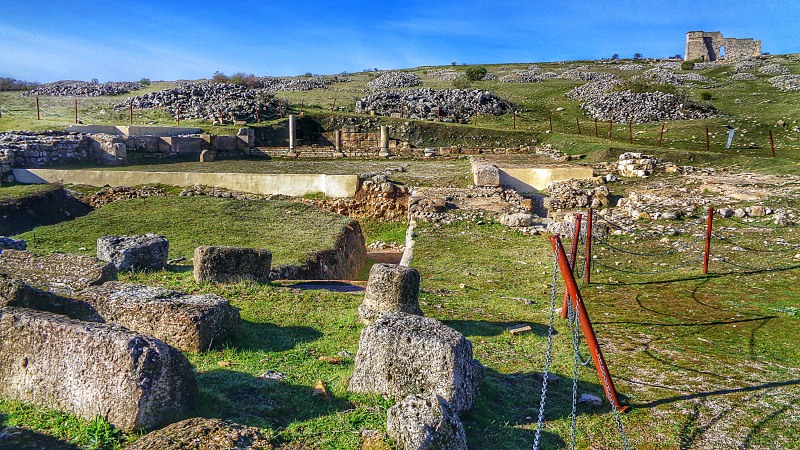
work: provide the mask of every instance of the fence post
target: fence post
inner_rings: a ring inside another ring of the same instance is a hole
[[[282,119],[283,117],[283,104],[282,100],[279,100],[279,118]]]
[[[78,124],[78,101],[76,98],[74,101],[74,108],[75,124]]]
[[[611,374],[605,362],[590,320],[586,311],[578,288],[569,266],[566,255],[558,235],[554,235],[549,238],[556,254],[556,260],[575,309],[588,347],[595,365],[600,381],[604,388],[605,393],[609,402],[615,406],[621,412],[628,410],[629,406],[620,404],[617,393],[614,386]]]
[[[770,128],[769,132],[771,147],[772,158],[776,157],[774,141],[773,134],[772,130]]]
[[[709,260],[710,254],[710,249],[712,230],[713,216],[714,208],[709,206],[708,210],[707,225],[705,240],[705,248],[703,262],[703,275],[708,273]]]
[[[549,128],[551,135],[553,132],[552,116],[552,114],[549,118]]]
[[[710,151],[710,139],[709,130],[707,126],[705,130],[706,132],[706,150],[709,151]]]
[[[517,115],[515,109],[513,112],[513,129],[516,130],[516,121]],[[438,111],[437,109],[437,113],[438,115]]]
[[[300,112],[301,115],[304,114],[304,99],[301,99],[301,103]]]
[[[37,94],[36,99],[36,106],[37,120],[40,120],[40,110],[39,101],[39,97]]]
[[[587,221],[586,226],[587,230],[586,235],[586,241],[585,264],[585,283],[590,284],[591,263],[592,237],[593,215],[593,208],[589,207],[587,214]]]
[[[575,226],[571,248],[570,261],[571,272],[573,275],[576,267],[577,252],[580,235],[580,230],[582,215],[578,213],[575,218]],[[565,290],[561,316],[565,320],[567,317],[569,296],[569,292]]]
[[[629,122],[629,132],[630,144],[633,144],[633,139],[632,126],[632,122],[633,121]]]
[[[335,110],[336,102],[336,98],[333,98],[332,106],[331,111],[334,111]]]
[[[576,121],[578,133],[580,135],[582,135],[580,125],[579,120],[576,116]]]
[[[658,141],[658,147],[661,147],[664,133],[665,123],[662,123],[662,125],[659,138]]]
[[[613,127],[613,121],[611,120],[609,120],[609,125],[608,138],[611,142],[612,139]]]
[[[129,124],[132,125],[133,123],[133,102],[132,99],[129,105]]]

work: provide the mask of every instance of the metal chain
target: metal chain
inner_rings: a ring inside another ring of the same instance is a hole
[[[610,401],[612,410],[618,431],[620,435],[626,450],[630,450],[631,448],[626,435],[622,422],[619,411],[616,405],[613,401]],[[603,380],[604,392],[605,390],[608,399],[612,399],[612,394],[609,385],[610,385],[607,374],[604,368],[604,364],[599,364],[599,366]],[[603,360],[598,347],[596,355],[599,361]]]
[[[619,272],[630,274],[644,275],[653,274],[657,274],[666,273],[679,270],[680,269],[685,268],[704,259],[702,254],[695,259],[686,262],[678,266],[667,269],[655,271],[631,271],[608,266],[597,261],[593,261],[593,265],[601,267],[607,269]]]
[[[573,374],[571,424],[571,449],[575,450],[576,446],[577,424],[577,390],[578,372],[580,360],[577,324],[577,312],[572,301],[568,302],[568,320],[570,328],[570,334],[574,352],[573,359]]]
[[[547,334],[547,344],[545,356],[545,368],[543,376],[541,397],[533,448],[535,450],[539,450],[541,435],[543,424],[549,374],[551,362],[552,346],[552,340],[555,318],[555,310],[557,291],[557,276],[559,272],[558,263],[558,248],[556,248],[553,271],[552,288],[550,306],[550,315],[549,326]]]
[[[599,237],[594,238],[599,244],[612,250],[636,256],[663,256],[677,253],[687,249],[704,239],[704,236],[696,236],[694,240],[684,244],[677,248],[661,252],[643,253],[645,252],[636,252],[624,249],[613,245]]]
[[[618,229],[629,234],[637,234],[645,236],[652,236],[661,234],[665,234],[663,233],[652,232],[648,233],[637,233],[637,230],[630,228],[625,227],[603,216],[597,215],[593,215],[601,220]],[[680,228],[676,230],[680,233],[683,232],[690,227],[702,222],[707,219],[704,217],[699,217],[685,224]]]
[[[799,266],[795,264],[794,266],[782,267],[766,267],[758,268],[735,263],[722,256],[716,256],[711,260],[721,262],[737,268],[743,269],[747,271],[757,272],[762,271],[772,272],[777,270],[795,268]]]
[[[713,236],[720,240],[725,241],[736,247],[740,248],[747,251],[758,253],[784,253],[800,248],[800,244],[789,244],[786,249],[776,250],[771,250],[751,248],[737,243],[733,241],[729,238],[718,234],[713,232]]]

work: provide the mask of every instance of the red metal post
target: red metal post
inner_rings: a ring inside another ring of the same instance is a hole
[[[598,123],[598,119],[595,118],[594,120],[595,130],[595,136],[598,137],[599,137]]]
[[[629,132],[630,144],[633,144],[633,139],[632,126],[632,122],[633,121],[629,122]]]
[[[76,98],[74,101],[74,108],[75,124],[78,124],[78,101]]]
[[[587,227],[586,238],[585,267],[585,283],[590,284],[591,263],[592,237],[593,215],[593,209],[588,207],[586,229]]]
[[[665,126],[665,125],[663,122],[662,125],[659,138],[658,141],[658,147],[661,147],[662,143]]]
[[[564,280],[566,288],[569,293],[578,316],[580,324],[588,347],[595,364],[598,375],[609,402],[616,406],[619,411],[626,411],[629,407],[620,404],[617,393],[614,386],[612,377],[606,364],[601,351],[590,320],[586,311],[575,280],[573,276],[562,244],[557,234],[550,237],[551,243],[556,254],[556,259]]]
[[[36,106],[37,120],[40,120],[40,112],[39,101],[39,97],[37,94],[36,99]]]
[[[549,128],[551,134],[553,131],[552,116],[552,114],[549,118]]]
[[[611,120],[609,120],[609,124],[608,139],[611,140],[612,140],[613,126],[613,121]]]
[[[772,131],[770,128],[769,132],[771,147],[771,149],[772,157],[776,157],[774,140]]]
[[[571,248],[570,263],[573,276],[576,266],[577,253],[580,236],[580,230],[582,215],[576,213],[575,226]],[[561,316],[564,320],[567,318],[569,295],[568,291],[565,290]]]
[[[129,105],[129,122],[132,126],[133,122],[133,102],[132,99]]]
[[[705,240],[705,249],[703,261],[703,275],[708,273],[709,260],[710,254],[710,249],[712,230],[713,216],[714,208],[709,206],[708,210],[707,225]]]
[[[437,122],[441,121],[440,120],[440,107],[437,106]]]
[[[709,151],[710,151],[710,136],[708,127],[706,127],[706,150]]]
[[[581,130],[579,120],[576,116],[576,123],[579,136],[580,134],[581,136]]]

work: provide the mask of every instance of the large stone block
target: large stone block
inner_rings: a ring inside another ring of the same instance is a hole
[[[472,345],[463,335],[434,319],[401,313],[391,313],[381,317],[362,331],[355,361],[354,373],[350,381],[349,390],[353,392],[383,394],[398,398],[421,392],[431,392],[444,398],[459,413],[469,409],[477,395],[482,373],[482,365],[472,358]]]
[[[196,248],[193,259],[194,267],[194,279],[198,282],[208,281],[222,283],[235,282],[243,280],[250,280],[262,283],[269,283],[272,255],[269,250],[252,248],[216,246],[202,246]]]
[[[261,433],[258,428],[246,426],[218,419],[198,418],[191,418],[170,425],[162,429],[151,432],[125,448],[125,450],[226,450],[233,449],[264,450],[273,448],[270,442]]]
[[[378,263],[373,265],[370,272],[363,303],[359,307],[359,317],[362,323],[369,324],[386,313],[397,312],[402,312],[410,314],[423,315],[419,307],[418,299],[420,279],[419,273],[416,269],[393,264]]]
[[[104,321],[93,307],[86,302],[61,296],[32,287],[21,281],[13,279],[4,274],[0,274],[0,307],[21,307],[62,314],[75,319],[98,322]]]
[[[98,285],[108,281],[117,280],[117,272],[113,264],[99,263],[94,258],[90,257],[56,253],[45,256],[38,256],[27,251],[5,250],[0,254],[0,273],[4,273],[15,279],[22,281],[32,286],[39,287],[58,293],[67,295],[91,285]]]
[[[61,315],[21,308],[0,308],[0,396],[69,412],[87,419],[100,415],[124,431],[153,428],[168,423],[190,411],[196,405],[197,385],[191,366],[185,356],[176,349],[155,338],[133,332],[122,327],[76,320]]]
[[[110,282],[103,285],[90,287],[77,294],[77,298],[93,306],[105,321],[121,325],[131,330],[153,336],[183,351],[195,353],[208,350],[211,346],[224,342],[239,324],[240,314],[226,299],[212,294],[192,295],[166,289],[118,282]]]
[[[439,396],[431,393],[410,395],[387,410],[387,434],[405,450],[467,450],[466,437],[462,422],[446,400]]]
[[[127,236],[104,236],[97,239],[97,258],[103,261],[111,263],[118,271],[139,270],[159,270],[166,267],[169,245],[168,240],[163,236],[150,233],[145,235]]]
[[[472,166],[474,184],[477,186],[500,186],[500,169],[495,165],[479,161],[473,161]]]

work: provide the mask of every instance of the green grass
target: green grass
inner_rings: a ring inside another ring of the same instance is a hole
[[[245,201],[207,197],[152,197],[115,202],[72,221],[39,228],[17,236],[27,242],[30,250],[37,252],[59,251],[69,253],[91,255],[96,254],[96,239],[105,235],[122,235],[157,233],[166,236],[170,242],[169,258],[191,258],[197,245],[249,246],[271,249],[273,256],[273,265],[297,264],[305,261],[311,252],[322,249],[332,248],[338,231],[348,222],[348,218],[329,213],[295,202],[257,200]]]
[[[45,184],[37,185],[13,184],[7,184],[0,187],[0,203],[17,200],[27,197],[43,193],[48,192],[59,187],[58,185]]]

